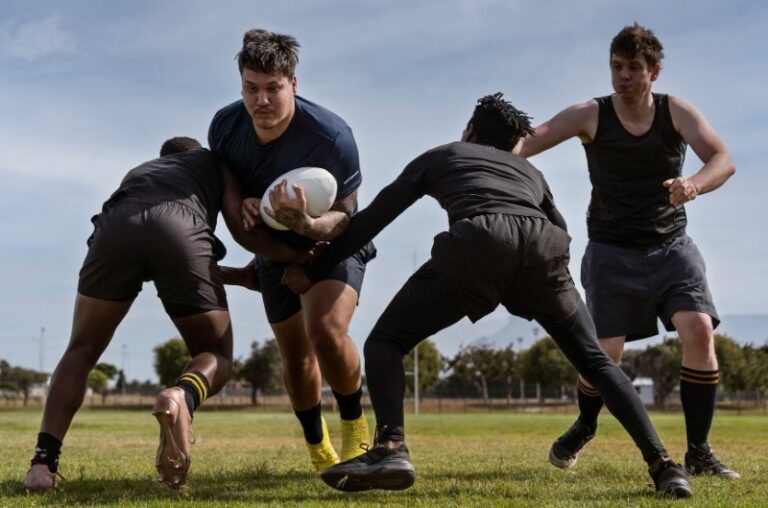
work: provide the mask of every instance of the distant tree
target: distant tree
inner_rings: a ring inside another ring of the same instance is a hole
[[[454,375],[462,381],[475,387],[479,396],[483,399],[484,404],[488,405],[489,401],[488,386],[489,381],[498,375],[498,366],[496,362],[496,352],[491,344],[483,339],[476,343],[462,347],[450,362],[449,365]]]
[[[635,362],[635,368],[638,376],[651,378],[654,383],[654,401],[657,406],[664,407],[668,396],[679,383],[680,367],[682,360],[682,351],[679,339],[675,337],[671,338],[665,337],[662,343],[648,347],[637,356]]]
[[[751,366],[748,361],[745,349],[729,336],[719,334],[715,334],[715,348],[719,366],[719,376],[723,387],[728,391],[736,395],[737,407],[741,411],[741,400],[743,392],[751,388],[750,384],[752,380],[753,374]]]
[[[108,380],[112,380],[116,376],[119,371],[117,367],[111,364],[102,362],[95,365],[94,369],[99,370],[106,375]]]
[[[154,364],[155,371],[158,375],[161,385],[167,387],[172,386],[177,378],[181,375],[186,364],[190,360],[190,356],[185,344],[180,338],[173,338],[157,346],[153,349],[155,357]]]
[[[123,370],[119,370],[118,373],[116,382],[115,387],[115,391],[119,393],[125,393],[127,390],[127,381]]]
[[[633,349],[629,349],[624,351],[619,366],[622,369],[629,379],[633,380],[638,377],[637,368],[637,357],[642,354],[642,350]]]
[[[521,358],[523,376],[526,382],[538,383],[543,387],[557,387],[575,383],[577,374],[575,369],[560,350],[551,337],[547,336],[533,343],[530,348],[524,351]]]
[[[45,383],[49,374],[11,365],[5,360],[0,360],[0,381],[9,388],[15,386],[22,396],[25,407],[29,401],[30,392],[34,385]]]
[[[94,392],[102,395],[102,405],[104,404],[106,396],[108,383],[109,380],[106,374],[100,369],[94,368],[89,373],[87,380],[87,386],[93,390]]]
[[[252,343],[250,356],[236,370],[234,377],[247,382],[251,385],[251,401],[254,406],[260,404],[259,395],[264,391],[280,390],[281,385],[281,360],[276,340],[274,338],[266,340],[262,346],[256,340]]]
[[[499,382],[504,385],[507,401],[507,405],[511,406],[514,387],[517,386],[522,375],[522,365],[520,355],[515,353],[512,343],[508,347],[496,351],[496,372]]]
[[[439,379],[439,375],[443,367],[443,360],[433,341],[428,339],[423,341],[418,345],[419,359],[419,391],[421,397],[437,384]],[[413,350],[403,358],[406,372],[413,372],[414,368],[414,352]],[[412,394],[414,391],[414,376],[409,376],[406,378],[407,388]]]

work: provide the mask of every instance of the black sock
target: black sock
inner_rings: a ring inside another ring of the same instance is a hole
[[[715,408],[717,385],[719,377],[718,371],[699,371],[682,366],[681,371],[680,395],[685,418],[688,447],[697,446],[707,443],[708,435],[710,430]]]
[[[362,392],[362,385],[357,391],[347,395],[343,395],[335,391],[332,392],[338,404],[340,415],[343,420],[354,420],[360,417],[362,413],[361,399],[363,391]]]
[[[317,444],[321,442],[323,437],[321,411],[321,404],[319,403],[315,406],[306,410],[294,410],[296,416],[299,420],[303,430],[306,441],[311,444]]]
[[[603,406],[603,400],[599,392],[595,389],[586,385],[583,380],[579,376],[577,384],[578,404],[580,413],[579,418],[584,425],[594,430],[597,428],[597,418]]]
[[[43,463],[47,465],[50,471],[55,473],[57,470],[62,443],[62,442],[50,434],[41,432],[38,435],[33,463]]]
[[[386,425],[381,427],[377,428],[375,438],[375,443],[382,443],[386,441],[399,441],[403,442],[405,439],[404,432],[404,428],[401,426],[395,426],[391,427]]]
[[[185,401],[191,417],[194,415],[194,411],[206,400],[210,389],[210,385],[206,377],[201,373],[197,371],[190,371],[185,373],[177,379],[175,386],[182,388],[185,393]]]

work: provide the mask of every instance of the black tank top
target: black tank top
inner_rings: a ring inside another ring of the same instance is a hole
[[[595,98],[599,106],[598,124],[594,140],[584,145],[592,187],[591,199],[587,217],[589,240],[624,246],[644,246],[661,243],[670,238],[684,234],[687,221],[683,206],[675,207],[669,203],[667,190],[661,182],[681,175],[687,145],[674,128],[670,114],[667,94],[652,94],[655,105],[655,115],[650,130],[639,136],[632,135],[624,128],[615,111],[610,96]]]

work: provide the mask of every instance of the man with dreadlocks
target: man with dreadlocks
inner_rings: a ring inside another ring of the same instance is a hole
[[[568,272],[570,238],[543,175],[527,161],[510,153],[520,137],[532,132],[528,117],[496,93],[480,99],[460,141],[437,147],[412,160],[394,182],[383,189],[368,207],[353,217],[345,233],[333,241],[326,251],[305,267],[292,264],[285,282],[296,292],[305,291],[333,265],[370,240],[424,194],[435,198],[448,213],[450,229],[435,236],[431,259],[416,271],[392,300],[372,330],[365,344],[366,375],[377,424],[376,445],[365,454],[325,470],[320,477],[333,488],[350,491],[376,488],[398,490],[413,484],[416,475],[405,444],[403,405],[405,383],[402,357],[426,338],[468,316],[474,322],[493,311],[501,303],[513,314],[538,321],[548,332],[579,372],[602,392],[608,406],[639,446],[659,493],[683,497],[692,494],[683,469],[670,460],[628,378],[600,349],[591,319]]]
[[[717,459],[707,443],[714,412],[718,379],[713,329],[720,322],[707,283],[704,260],[693,241],[685,234],[687,221],[684,204],[721,186],[735,171],[727,146],[695,107],[678,97],[652,93],[651,86],[660,74],[663,47],[652,31],[635,23],[620,30],[610,46],[610,65],[614,94],[571,106],[537,128],[534,135],[525,137],[515,151],[528,158],[575,136],[581,140],[586,153],[592,189],[587,221],[589,240],[582,262],[582,283],[602,347],[614,361],[620,362],[625,342],[657,335],[657,319],[661,319],[667,331],[677,330],[682,348],[680,388],[688,444],[684,462],[690,473],[734,479],[740,476]],[[594,437],[603,399],[586,378],[578,379],[579,418],[551,447],[548,461],[564,470],[574,465],[581,449]],[[688,179],[681,176],[688,143],[704,165]]]

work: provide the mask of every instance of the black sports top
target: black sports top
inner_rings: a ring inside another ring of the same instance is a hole
[[[667,95],[653,94],[655,113],[653,123],[647,132],[639,136],[632,135],[623,127],[615,111],[610,96],[595,98],[599,106],[599,114],[596,134],[593,142],[583,145],[587,158],[592,191],[587,217],[588,233],[590,240],[612,244],[630,246],[644,246],[661,243],[670,238],[684,234],[687,221],[684,207],[670,205],[668,189],[664,188],[661,182],[681,175],[687,145],[675,129],[672,122]]]
[[[348,227],[342,235],[334,240],[326,250],[307,267],[307,273],[312,280],[319,280],[327,270],[356,251],[375,236],[405,210],[425,194],[435,198],[447,212],[450,224],[479,215],[498,213],[546,218],[565,229],[565,222],[555,207],[550,190],[542,174],[526,160],[505,151],[477,143],[455,142],[428,151],[409,163],[396,180],[380,191],[368,207],[353,216]]]

